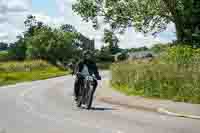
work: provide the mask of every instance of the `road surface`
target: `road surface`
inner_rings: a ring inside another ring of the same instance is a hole
[[[74,105],[72,96],[73,80],[73,76],[67,76],[41,81],[37,81],[26,83],[21,83],[16,85],[12,85],[0,88],[0,133],[200,133],[200,120],[196,120],[183,118],[172,117],[151,112],[140,111],[140,110],[129,109],[100,102],[95,100],[93,110],[85,110],[79,109]],[[103,73],[103,77],[107,77],[107,73]]]

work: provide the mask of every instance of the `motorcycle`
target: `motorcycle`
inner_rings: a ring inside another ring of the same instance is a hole
[[[83,105],[85,105],[87,109],[91,109],[93,100],[93,96],[95,91],[94,85],[97,80],[95,77],[96,76],[87,75],[89,76],[86,76],[82,81],[81,79],[81,83],[79,85],[80,89],[79,87],[79,93],[77,101],[77,107],[79,107],[79,108]]]

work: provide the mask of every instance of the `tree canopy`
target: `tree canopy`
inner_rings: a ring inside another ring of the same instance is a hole
[[[86,41],[92,41],[77,31],[72,25],[66,24],[62,25],[58,28],[53,28],[41,22],[36,20],[35,16],[29,15],[31,16],[28,16],[24,23],[25,23],[26,31],[20,36],[18,36],[18,40],[15,43],[11,44],[11,48],[10,48],[9,52],[13,59],[22,60],[29,58],[27,59],[43,59],[51,62],[52,63],[56,63],[57,61],[64,62],[76,57],[80,54],[80,52],[79,47],[86,48],[85,44],[91,45]],[[92,46],[94,47],[94,43]]]
[[[5,50],[9,49],[8,48],[8,44],[4,42],[0,42],[0,51]]]
[[[194,35],[196,38],[200,37],[199,30],[200,32],[200,26],[197,25],[200,23],[199,13],[200,13],[200,0],[78,0],[73,6],[73,10],[79,14],[85,21],[93,21],[94,25],[98,25],[98,21],[103,18],[104,22],[109,24],[111,28],[118,32],[122,32],[128,27],[134,27],[137,31],[145,33],[151,33],[154,35],[165,30],[167,28],[167,24],[171,23],[175,24],[177,39],[181,42],[186,42],[193,43],[194,39]]]

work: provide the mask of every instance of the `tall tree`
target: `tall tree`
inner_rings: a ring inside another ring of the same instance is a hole
[[[200,19],[199,14],[199,10],[200,4],[199,0],[78,0],[73,6],[73,10],[79,14],[85,21],[91,21],[97,23],[100,18],[104,17],[104,22],[109,24],[111,28],[117,31],[122,32],[128,27],[134,27],[137,31],[145,33],[151,33],[155,35],[160,32],[165,30],[167,26],[171,22],[175,24],[177,39],[178,41],[192,43],[194,40],[194,36],[196,35],[195,39],[196,38],[200,38],[200,34],[196,34],[196,33],[196,29],[200,29],[199,23]],[[196,43],[200,43],[200,41],[196,39]]]
[[[27,49],[24,37],[22,36],[17,36],[17,39],[19,39],[15,42],[11,44],[10,43],[9,54],[10,54],[12,59],[19,60],[24,60],[26,57],[26,51]]]
[[[4,42],[0,42],[0,51],[3,50],[7,50],[8,48],[8,44]]]
[[[117,54],[115,53],[119,52],[119,48],[118,44],[119,40],[113,31],[106,29],[104,31],[104,38],[103,39],[104,43],[108,44],[109,52],[112,54]]]
[[[73,26],[69,24],[63,24],[62,26],[61,24],[61,28],[60,26],[61,30],[63,30],[65,32],[75,32],[73,33],[77,32],[77,31],[74,26]]]
[[[28,36],[26,37],[30,36],[33,36],[37,31],[38,30],[39,30],[44,27],[45,27],[44,23],[40,21],[37,20],[35,16],[31,15],[27,16],[26,20],[24,22],[25,26],[27,30],[24,34],[24,36]]]

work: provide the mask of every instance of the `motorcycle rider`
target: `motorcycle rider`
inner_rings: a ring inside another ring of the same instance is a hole
[[[76,77],[74,85],[74,91],[75,101],[77,101],[79,89],[79,84],[84,80],[85,76],[89,75],[93,75],[94,74],[97,80],[101,80],[101,76],[99,74],[98,69],[96,65],[96,64],[92,58],[92,53],[89,51],[85,51],[84,50],[82,58],[84,59],[77,63],[77,65],[75,67],[74,71],[73,69],[73,74],[79,73],[81,74],[76,75]],[[98,83],[95,79],[94,85],[94,89],[94,93],[97,87]]]

